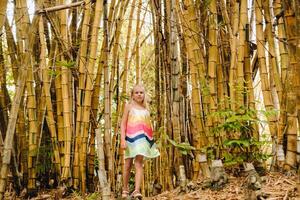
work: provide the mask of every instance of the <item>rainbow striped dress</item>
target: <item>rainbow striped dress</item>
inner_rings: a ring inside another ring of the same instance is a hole
[[[125,151],[125,159],[128,158],[133,158],[137,155],[142,155],[146,158],[154,158],[160,155],[160,154],[153,139],[153,131],[151,126],[150,115],[149,111],[145,109],[137,109],[133,107],[132,107],[129,112],[128,118],[127,120],[126,135],[125,139],[127,144],[127,147]]]

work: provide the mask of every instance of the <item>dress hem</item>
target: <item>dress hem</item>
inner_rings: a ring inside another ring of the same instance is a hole
[[[124,159],[130,158],[134,158],[138,155],[142,155],[145,159],[152,159],[160,156],[160,153],[156,154],[158,155],[152,156],[146,155],[141,153],[137,153],[137,154],[126,156],[125,155]]]

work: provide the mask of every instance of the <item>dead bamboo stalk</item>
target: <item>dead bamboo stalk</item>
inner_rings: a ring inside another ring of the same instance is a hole
[[[77,2],[64,5],[60,5],[47,8],[40,9],[36,11],[36,14],[41,14],[57,11],[67,9],[69,9],[75,7],[82,6],[86,3],[84,1],[81,1]]]

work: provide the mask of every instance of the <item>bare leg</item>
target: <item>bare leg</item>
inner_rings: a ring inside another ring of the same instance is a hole
[[[143,156],[141,155],[137,155],[135,158],[135,168],[136,172],[135,177],[135,191],[136,191],[140,192],[141,184],[143,176]]]
[[[132,165],[133,158],[129,158],[125,159],[125,162],[123,172],[123,191],[129,191],[129,185],[128,185],[130,174],[131,169]]]

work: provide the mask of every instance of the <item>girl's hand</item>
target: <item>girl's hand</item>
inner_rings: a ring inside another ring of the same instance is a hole
[[[121,149],[126,149],[127,147],[127,145],[125,140],[121,140]]]

